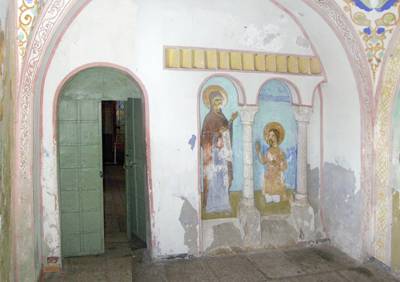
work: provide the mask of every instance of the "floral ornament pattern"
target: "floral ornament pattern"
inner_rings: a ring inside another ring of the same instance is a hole
[[[29,35],[33,25],[39,9],[39,0],[18,0],[18,11],[17,28],[17,32],[18,52],[20,57],[24,57],[25,55],[27,43],[29,39]]]
[[[394,29],[399,24],[400,16],[400,2],[397,0],[343,0],[345,3],[344,11],[349,15],[353,23],[358,29],[359,34],[364,44],[368,60],[371,67],[371,71],[374,79],[376,78],[376,74],[383,59],[387,43],[390,39]]]

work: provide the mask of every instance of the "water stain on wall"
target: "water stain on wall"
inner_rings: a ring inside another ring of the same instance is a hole
[[[239,228],[235,227],[233,223],[223,223],[213,227],[213,236],[214,240],[210,246],[206,251],[208,252],[217,250],[223,248],[232,248],[239,247],[239,248],[243,246],[243,242],[241,234]]]
[[[356,180],[354,171],[344,168],[339,165],[331,163],[324,163],[323,173],[324,175],[324,192],[322,196],[320,205],[324,212],[324,217],[328,231],[329,236],[333,244],[342,248],[342,250],[356,258],[361,258],[362,245],[361,244],[362,240],[359,240],[361,232],[362,208],[362,201],[360,193],[356,191]]]
[[[196,254],[198,248],[197,244],[198,232],[198,219],[197,212],[186,198],[182,197],[183,203],[180,214],[179,219],[180,222],[185,231],[184,236],[184,243],[188,248],[188,254],[191,255]]]

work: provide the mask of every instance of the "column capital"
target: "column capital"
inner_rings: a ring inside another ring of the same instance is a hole
[[[296,121],[300,122],[304,122],[308,123],[310,120],[312,112],[312,107],[308,106],[300,105],[293,105],[294,113]]]
[[[239,111],[242,123],[246,124],[252,124],[254,120],[255,115],[258,111],[259,107],[257,106],[243,106],[241,107],[240,107]]]

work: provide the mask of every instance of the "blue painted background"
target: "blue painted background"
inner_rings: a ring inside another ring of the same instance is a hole
[[[239,114],[233,124],[232,148],[233,152],[233,181],[232,186],[230,191],[241,191],[243,186],[243,148],[242,137],[243,135],[241,122]],[[201,94],[207,86],[212,85],[216,85],[220,86],[225,90],[228,95],[228,102],[222,109],[223,112],[227,119],[229,120],[233,112],[239,111],[238,104],[238,94],[234,85],[229,79],[222,77],[211,77],[207,82],[202,89]],[[200,103],[200,112],[201,128],[202,128],[204,119],[206,115],[209,111],[209,108],[205,106],[201,96]],[[201,179],[203,179],[203,172],[201,168]],[[201,167],[203,162],[201,158]],[[199,143],[200,141],[200,135],[199,137]],[[198,133],[201,134],[201,131]]]
[[[259,110],[255,117],[254,127],[253,128],[254,172],[255,190],[261,190],[264,185],[264,167],[259,160],[255,152],[255,145],[257,141],[261,144],[261,151],[264,155],[270,146],[264,141],[263,132],[265,125],[271,122],[279,122],[285,128],[285,139],[280,145],[281,150],[285,152],[288,163],[288,168],[284,174],[286,188],[295,189],[296,185],[297,155],[297,125],[291,105],[292,97],[291,91],[285,82],[278,80],[272,80],[264,84],[260,91],[259,102]]]

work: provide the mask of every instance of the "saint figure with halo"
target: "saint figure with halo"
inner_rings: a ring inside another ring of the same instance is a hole
[[[210,109],[204,119],[201,134],[201,138],[200,143],[202,151],[203,171],[203,206],[207,213],[224,212],[231,212],[229,192],[233,180],[232,151],[232,126],[233,122],[238,116],[237,112],[233,113],[230,119],[227,119],[222,111],[222,107],[226,105],[228,100],[228,95],[222,87],[215,85],[207,87],[204,91],[202,96],[204,104]]]
[[[263,132],[264,138],[269,147],[266,153],[262,155],[260,148],[260,143],[256,142],[256,151],[259,161],[265,166],[263,194],[267,203],[274,202],[276,203],[288,200],[288,195],[285,187],[284,178],[284,172],[288,167],[285,154],[279,147],[285,136],[285,131],[281,124],[276,122],[271,122],[266,125]]]

